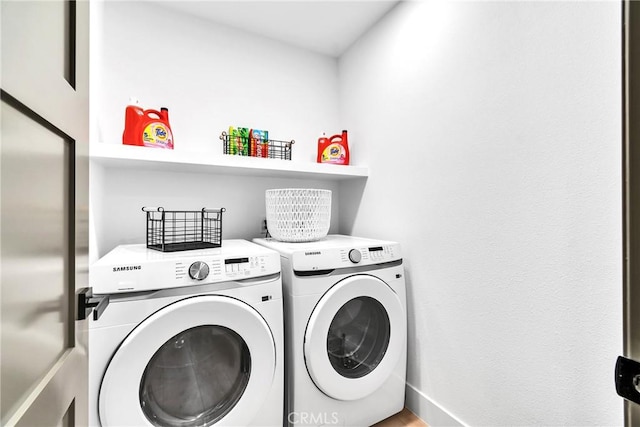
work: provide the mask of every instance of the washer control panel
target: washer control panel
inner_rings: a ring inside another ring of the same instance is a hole
[[[349,260],[353,263],[358,263],[362,260],[362,256],[361,252],[357,249],[351,249],[348,254]]]
[[[192,263],[189,269],[189,276],[193,279],[198,280],[202,280],[206,278],[209,274],[209,267],[206,263],[199,261],[195,261],[197,262]]]
[[[258,256],[252,257],[234,258],[224,259],[225,271],[226,277],[234,278],[238,276],[242,277],[251,275],[252,272],[259,271],[264,268],[266,261],[264,257]]]
[[[235,280],[269,274],[270,265],[272,261],[266,256],[250,256],[248,257],[226,258],[221,259],[219,258],[204,259],[200,261],[196,261],[187,266],[184,262],[179,261],[175,262],[176,281],[201,281],[208,278],[207,282],[215,282],[223,280]]]
[[[165,253],[149,249],[144,245],[120,245],[92,265],[91,280],[96,294],[133,292],[189,286],[261,277],[280,272],[280,256],[276,251],[239,239],[230,239],[225,241],[224,246],[217,248]]]
[[[370,259],[376,262],[385,262],[390,261],[394,259],[394,248],[391,246],[376,246],[368,248],[368,254]]]

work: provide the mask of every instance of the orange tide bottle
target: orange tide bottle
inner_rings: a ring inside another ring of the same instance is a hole
[[[144,111],[135,101],[130,103],[126,108],[125,115],[125,128],[123,134],[123,144],[168,149],[174,149],[174,144],[173,136],[169,122],[168,109],[163,107],[160,111],[149,109]]]
[[[160,111],[154,110],[145,110],[142,122],[140,127],[142,131],[142,145],[149,147],[172,149],[174,148],[174,144],[172,132],[169,124],[168,109],[163,106]]]
[[[318,140],[318,156],[317,163],[327,163],[345,165],[349,165],[350,159],[347,130],[343,130],[341,134],[337,134],[327,139],[324,135]]]

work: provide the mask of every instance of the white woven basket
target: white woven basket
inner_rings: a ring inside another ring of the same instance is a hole
[[[327,235],[330,226],[331,214],[331,191],[320,189],[293,189],[276,189],[266,190],[265,198],[266,204],[267,227],[271,236],[277,240],[285,242],[308,242],[321,239]]]

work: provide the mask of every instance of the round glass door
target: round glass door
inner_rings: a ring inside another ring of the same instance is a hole
[[[339,309],[329,327],[327,338],[327,352],[332,366],[339,374],[347,378],[359,378],[365,376],[375,369],[383,358],[388,347],[390,331],[390,325],[389,318],[385,309],[377,300],[369,297],[357,297],[349,301]]]
[[[251,366],[251,357],[246,343],[236,332],[223,326],[206,325],[192,328],[172,337],[158,349],[149,362],[142,376],[139,396],[141,408],[149,421],[156,426],[165,427],[184,427],[212,425],[226,415],[236,404],[244,392],[249,381]]]
[[[258,411],[272,389],[276,367],[275,344],[271,330],[262,315],[246,303],[231,297],[215,295],[206,295],[187,298],[165,306],[145,319],[130,332],[112,356],[101,383],[98,400],[100,423],[104,427],[143,426],[176,427],[224,425],[249,425],[259,418]]]
[[[406,347],[406,316],[403,302],[398,294],[386,283],[380,279],[370,275],[360,274],[347,277],[334,284],[319,300],[311,314],[306,328],[303,346],[307,371],[317,388],[328,396],[338,400],[355,400],[363,398],[381,387],[393,373]]]

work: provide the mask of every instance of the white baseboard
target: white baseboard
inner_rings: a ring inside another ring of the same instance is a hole
[[[465,424],[438,404],[426,396],[421,392],[407,382],[406,387],[406,407],[429,425],[429,427],[443,427],[448,426],[463,427],[467,427]]]

